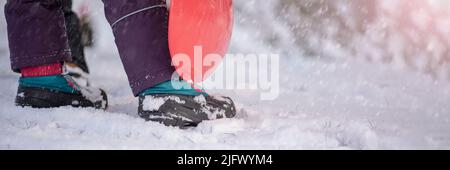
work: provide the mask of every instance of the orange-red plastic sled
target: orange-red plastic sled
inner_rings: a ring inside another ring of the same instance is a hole
[[[170,8],[169,29],[169,45],[173,62],[179,75],[185,80],[197,83],[204,81],[217,68],[227,51],[231,37],[233,23],[232,0],[171,0]],[[208,54],[217,54],[220,58],[219,63],[214,63],[208,66],[207,60]],[[189,59],[191,63],[186,63],[184,59],[178,58],[183,56]],[[202,59],[199,63],[198,59]]]

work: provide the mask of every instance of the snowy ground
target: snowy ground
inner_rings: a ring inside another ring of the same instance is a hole
[[[196,128],[185,130],[167,127],[137,118],[137,100],[133,97],[127,83],[126,77],[113,43],[111,34],[104,20],[100,20],[102,13],[99,9],[95,14],[97,24],[101,29],[99,43],[96,48],[87,51],[93,72],[92,81],[109,92],[111,106],[106,112],[89,109],[60,108],[39,110],[15,107],[13,103],[17,86],[18,75],[10,72],[4,18],[0,17],[0,83],[3,87],[0,91],[0,149],[450,149],[450,83],[446,81],[436,81],[428,76],[408,70],[395,68],[388,66],[368,63],[350,59],[322,60],[305,59],[297,56],[286,56],[281,58],[281,93],[279,99],[272,101],[260,101],[258,91],[227,91],[221,92],[234,98],[237,104],[239,112],[237,118],[205,122]],[[241,38],[246,36],[245,31],[237,26],[233,41],[236,44],[246,44]]]

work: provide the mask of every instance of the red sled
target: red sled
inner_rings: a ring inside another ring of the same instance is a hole
[[[200,83],[210,76],[219,65],[226,53],[230,42],[233,24],[233,15],[232,0],[171,0],[170,6],[169,29],[169,46],[172,58],[172,62],[176,69],[178,74],[186,81],[194,83]],[[220,59],[213,62],[209,59],[208,61],[208,55]]]

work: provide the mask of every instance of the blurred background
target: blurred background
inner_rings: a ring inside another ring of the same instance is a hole
[[[257,47],[266,46],[270,47],[268,51],[275,51],[293,57],[302,57],[332,59],[341,58],[354,58],[376,63],[391,64],[397,67],[407,68],[428,74],[436,78],[448,79],[450,75],[450,0],[315,0],[265,0],[264,2],[256,0],[236,0],[236,23],[238,32],[248,33],[242,37],[234,37],[240,40],[235,42],[236,47],[242,52],[251,49],[247,46],[240,48],[239,42],[252,41],[255,45],[254,51],[262,51]]]

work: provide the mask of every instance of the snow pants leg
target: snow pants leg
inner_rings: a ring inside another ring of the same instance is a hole
[[[57,0],[8,0],[5,6],[5,14],[7,22],[8,38],[9,42],[11,66],[14,72],[19,72],[21,68],[26,67],[37,66],[54,63],[60,61],[71,60],[71,54],[66,31],[64,14],[61,8],[61,2],[57,2]]]
[[[107,19],[111,25],[116,40],[115,40],[126,72],[128,76],[129,82],[134,94],[137,95],[141,92],[162,82],[170,80],[174,70],[171,64],[170,54],[168,44],[168,12],[165,0],[103,0],[105,7],[105,11]]]

